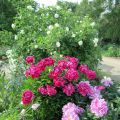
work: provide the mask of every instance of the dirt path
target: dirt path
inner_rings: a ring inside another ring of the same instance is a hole
[[[120,58],[107,57],[103,57],[103,61],[101,61],[101,63],[100,68],[104,70],[102,71],[108,72],[106,73],[111,74],[111,78],[114,80],[120,81]]]

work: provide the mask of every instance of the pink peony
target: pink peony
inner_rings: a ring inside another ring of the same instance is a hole
[[[57,66],[62,70],[66,69],[67,67],[67,61],[65,60],[60,60],[59,59],[58,64]]]
[[[57,87],[63,87],[65,83],[65,80],[61,77],[56,77],[54,80],[54,86]]]
[[[89,94],[90,92],[91,94],[92,89],[91,88],[91,84],[90,86],[89,81],[84,81],[86,82],[82,81],[80,82],[79,83],[77,86],[78,93],[82,95],[83,96],[85,96]]]
[[[71,96],[75,91],[75,88],[70,82],[69,84],[64,86],[63,90],[63,94],[64,92],[67,96]]]
[[[70,81],[74,80],[77,81],[79,77],[79,75],[78,71],[73,69],[70,69],[66,72],[65,77],[65,78],[69,80]]]
[[[56,66],[57,67],[53,67],[55,68],[49,73],[49,78],[55,78],[59,76],[60,73],[61,75],[61,71],[62,72],[60,68]]]
[[[78,114],[82,114],[84,111],[84,109],[75,105],[76,104],[70,102],[68,103],[65,105],[64,105],[62,109],[63,113],[62,120],[70,120],[68,119],[73,120],[79,120],[79,118]]]
[[[91,87],[91,92],[89,94],[89,98],[92,99],[98,98],[102,98],[101,91],[98,86],[94,86],[96,87]]]
[[[79,68],[80,72],[86,75],[89,69],[87,65],[82,64]]]
[[[102,91],[103,90],[106,88],[103,86],[96,86],[98,90]]]
[[[27,64],[30,64],[34,62],[34,57],[32,56],[27,56],[25,61],[26,61]]]
[[[92,100],[90,107],[90,111],[96,115],[98,117],[102,117],[107,114],[108,110],[107,102],[103,99],[96,98]]]
[[[29,76],[33,78],[33,79],[36,78],[40,77],[41,71],[37,66],[33,65],[27,70],[26,71],[25,75],[26,73],[26,77],[30,77]]]
[[[105,87],[109,87],[114,84],[113,83],[113,82],[110,77],[106,77],[105,75],[104,79],[101,80],[101,82]]]
[[[96,77],[96,72],[91,70],[88,70],[87,74],[87,78],[90,80],[94,80]]]
[[[22,97],[22,103],[25,105],[27,105],[31,103],[33,99],[34,95],[32,91],[28,90],[27,90],[23,92]]]
[[[44,87],[39,87],[38,90],[38,92],[42,94],[43,95],[47,95],[47,89]]]
[[[57,92],[54,86],[47,85],[46,87],[47,89],[47,93],[49,96],[53,96],[56,95]]]
[[[41,59],[43,60],[45,65],[47,66],[51,66],[54,65],[55,60],[51,59],[53,58],[48,57],[48,58]]]

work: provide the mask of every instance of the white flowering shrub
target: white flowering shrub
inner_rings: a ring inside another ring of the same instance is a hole
[[[43,57],[51,55],[56,52],[57,54],[64,55],[68,55],[73,56],[79,58],[82,62],[87,64],[91,67],[95,67],[101,57],[99,50],[98,43],[97,35],[97,31],[95,27],[95,23],[93,21],[89,16],[85,16],[84,18],[79,17],[81,16],[77,16],[72,12],[72,8],[71,10],[67,9],[67,7],[63,9],[62,6],[58,6],[58,5],[52,7],[42,8],[37,8],[39,7],[31,4],[26,4],[25,8],[20,9],[18,14],[15,19],[14,23],[11,25],[15,28],[13,28],[16,32],[15,36],[16,46],[17,53],[25,56],[28,54],[33,54],[37,56],[36,58],[41,57]]]

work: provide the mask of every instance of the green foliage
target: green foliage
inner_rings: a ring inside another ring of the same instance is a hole
[[[103,55],[113,57],[120,57],[120,47],[114,44],[115,45],[111,44],[109,44],[103,47]]]

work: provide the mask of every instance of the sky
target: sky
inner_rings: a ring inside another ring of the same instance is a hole
[[[58,0],[34,0],[39,4],[44,4],[46,6],[56,5],[57,1]],[[80,3],[82,1],[80,0],[60,0],[62,1],[75,2]]]

